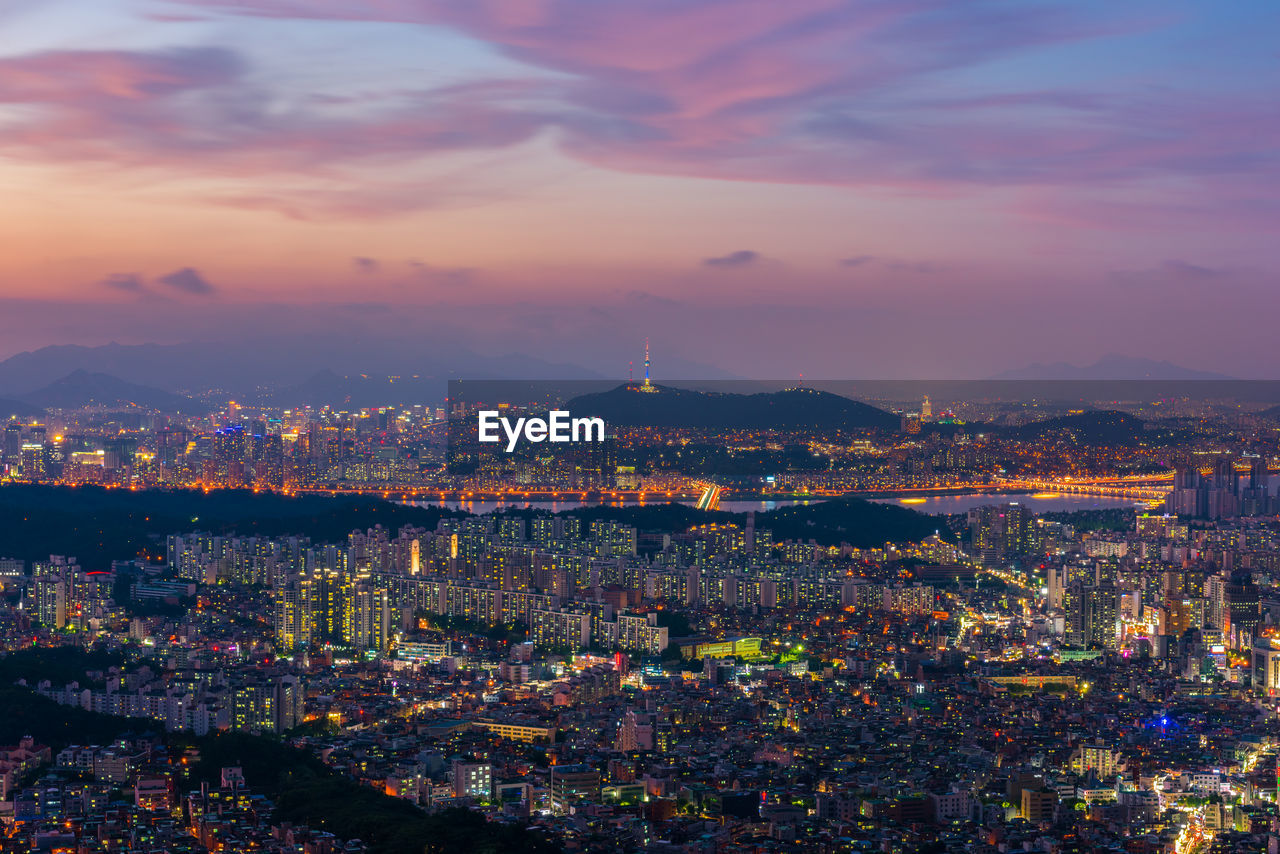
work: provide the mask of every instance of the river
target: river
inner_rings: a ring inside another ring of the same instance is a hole
[[[1136,506],[1131,499],[1049,493],[965,493],[961,494],[924,497],[892,497],[870,499],[877,503],[898,505],[926,514],[958,514],[975,507],[1012,502],[1028,505],[1035,512],[1086,510]],[[532,507],[554,513],[589,506],[602,506],[597,503],[570,502],[480,501],[455,501],[405,502],[420,506],[443,506],[478,514],[485,514],[501,509]],[[802,500],[727,500],[720,503],[720,510],[738,513],[753,511],[762,512],[790,505],[816,503]],[[682,503],[693,504],[692,499]],[[1146,505],[1136,505],[1142,510]]]

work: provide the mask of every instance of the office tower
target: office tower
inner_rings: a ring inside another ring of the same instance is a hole
[[[5,427],[3,442],[3,462],[16,466],[22,459],[22,428],[20,424],[12,423]]]
[[[1241,573],[1233,576],[1221,587],[1222,593],[1221,613],[1223,634],[1233,648],[1240,649],[1248,648],[1260,625],[1260,598],[1259,591],[1246,574]]]

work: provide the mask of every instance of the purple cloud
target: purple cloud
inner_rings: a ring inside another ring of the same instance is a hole
[[[222,203],[275,209],[305,219],[317,208],[348,216],[439,206],[439,195],[374,184],[353,172],[369,162],[411,161],[434,153],[502,149],[551,130],[563,153],[607,169],[734,180],[828,185],[939,195],[1006,187],[1050,188],[1053,196],[1074,197],[1088,186],[1158,185],[1176,181],[1209,210],[1264,210],[1263,228],[1278,217],[1263,186],[1276,180],[1280,126],[1267,91],[1206,92],[1119,86],[1091,92],[1073,79],[1064,87],[991,82],[950,85],[956,77],[1044,48],[1164,26],[1166,18],[1139,19],[1128,7],[1052,3],[802,0],[664,0],[642,3],[561,0],[478,2],[471,0],[184,0],[197,10],[289,18],[392,22],[451,28],[543,73],[406,92],[344,111],[320,93],[282,110],[278,94],[253,79],[235,53],[210,49],[155,53],[57,53],[0,60],[0,99],[56,107],[7,126],[0,151],[48,159],[83,159],[223,176],[309,175],[325,185],[224,193]]]
[[[314,209],[359,213],[362,209],[403,211],[438,205],[430,181],[400,180],[390,186],[360,176],[361,165],[389,157],[411,160],[435,153],[498,148],[526,141],[549,121],[524,106],[538,85],[527,81],[480,81],[368,99],[358,111],[312,98],[286,109],[274,93],[247,79],[245,62],[233,51],[206,48],[155,52],[50,52],[0,59],[0,103],[42,107],[0,124],[0,152],[35,160],[62,162],[99,162],[143,169],[150,175],[211,176],[220,180],[255,179],[254,193],[223,193],[212,200],[231,205],[296,211],[301,219]],[[299,175],[314,179],[312,185],[277,191],[274,183]]]
[[[216,292],[216,288],[211,284],[196,270],[190,267],[185,267],[166,275],[159,277],[157,281],[175,290],[186,294],[198,296],[211,296]]]
[[[1163,267],[1165,271],[1177,276],[1195,279],[1214,279],[1229,275],[1229,271],[1202,266],[1175,259],[1171,259],[1164,262]]]
[[[102,51],[51,51],[0,59],[0,103],[55,104],[82,106],[90,99],[98,102],[104,111],[121,108],[129,102],[144,102],[188,91],[222,85],[237,80],[243,70],[242,62],[234,52],[218,48],[185,48],[156,52]]]
[[[143,280],[138,274],[112,274],[106,277],[102,283],[109,288],[130,293],[145,293],[147,289]]]
[[[1204,286],[1213,281],[1214,286],[1255,287],[1256,283],[1243,270],[1206,266],[1179,259],[1168,259],[1154,266],[1143,269],[1128,269],[1114,270],[1109,273],[1108,279],[1115,284],[1126,287],[1159,289],[1178,288],[1189,292],[1209,294],[1214,292],[1204,290]]]
[[[761,257],[757,252],[749,250],[738,250],[719,257],[710,257],[703,260],[703,265],[716,268],[731,269],[749,266],[757,262]]]

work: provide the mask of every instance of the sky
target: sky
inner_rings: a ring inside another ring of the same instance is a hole
[[[477,352],[517,352],[620,374],[651,338],[657,357],[754,376],[982,376],[1034,362],[1088,362],[1114,352],[1249,377],[1279,378],[1280,259],[1280,6],[1269,1],[1086,0],[249,0],[6,0],[0,14],[0,358],[46,345],[261,339],[281,332],[461,341]]]

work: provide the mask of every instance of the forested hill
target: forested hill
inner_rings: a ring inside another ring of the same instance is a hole
[[[165,535],[199,530],[213,533],[270,536],[305,535],[321,542],[338,542],[353,530],[380,524],[392,530],[410,524],[433,529],[441,517],[467,514],[443,508],[407,506],[374,498],[351,496],[288,496],[244,490],[161,490],[137,491],[86,486],[66,487],[10,483],[0,488],[0,556],[29,560],[43,560],[52,554],[76,556],[87,569],[103,569],[113,560],[162,554]]]
[[[76,557],[85,569],[107,569],[112,560],[163,557],[165,535],[197,531],[248,536],[308,536],[318,543],[342,542],[349,532],[379,524],[393,532],[408,524],[434,530],[440,518],[466,516],[466,512],[444,508],[409,506],[370,497],[344,496],[287,496],[243,490],[167,490],[137,491],[84,486],[76,488],[21,484],[0,485],[0,556],[36,561],[54,554]],[[756,514],[755,528],[773,530],[775,539],[813,540],[824,545],[880,546],[887,542],[919,541],[940,527],[936,519],[905,508],[847,498],[784,507]],[[562,511],[562,515],[615,520],[645,531],[680,533],[695,525],[713,522],[745,524],[747,514],[700,510],[681,504],[634,506],[593,506]],[[527,516],[547,513],[536,508],[509,512]]]

